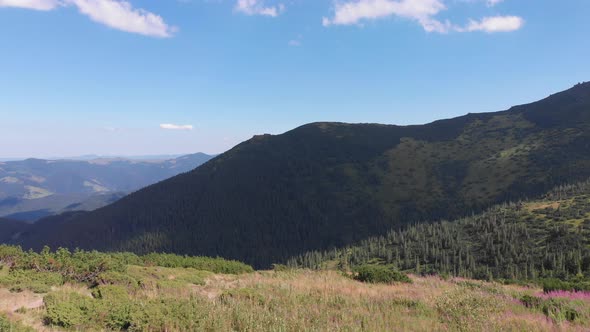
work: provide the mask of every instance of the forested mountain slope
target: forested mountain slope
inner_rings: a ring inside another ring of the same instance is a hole
[[[9,242],[13,240],[13,237],[18,236],[19,233],[27,229],[30,225],[30,224],[20,221],[13,220],[4,218],[0,218],[0,243],[5,242]]]
[[[415,222],[468,215],[500,202],[539,195],[559,184],[585,180],[590,176],[590,83],[585,83],[532,104],[518,106],[504,112],[472,114],[419,126],[401,126],[370,124],[312,123],[277,136],[267,135],[257,136],[239,145],[195,170],[141,190],[109,206],[90,213],[40,222],[20,237],[20,245],[38,248],[43,245],[91,248],[106,250],[131,250],[136,252],[163,251],[179,253],[212,255],[241,260],[257,266],[266,266],[306,251],[342,246]]]
[[[575,185],[561,186],[551,191],[541,200],[505,204],[493,207],[484,213],[449,222],[445,221],[429,224],[418,224],[403,230],[392,230],[386,235],[367,239],[354,246],[322,252],[311,252],[292,259],[289,265],[313,268],[338,268],[346,270],[365,264],[391,264],[402,270],[409,270],[416,273],[443,274],[482,279],[500,278],[526,280],[555,277],[565,280],[584,275],[590,278],[590,180]]]

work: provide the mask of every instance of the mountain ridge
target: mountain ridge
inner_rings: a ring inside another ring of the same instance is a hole
[[[259,135],[214,158],[197,169],[143,189],[104,208],[63,221],[42,222],[24,233],[20,243],[27,247],[38,247],[41,242],[48,245],[143,252],[163,251],[187,254],[219,255],[259,266],[266,266],[306,251],[341,246],[415,222],[460,217],[473,211],[480,211],[496,203],[542,194],[558,184],[585,180],[590,174],[590,84],[585,83],[536,102],[517,106],[500,112],[474,113],[451,119],[440,120],[424,125],[401,126],[373,124],[315,123],[304,125],[280,135]]]

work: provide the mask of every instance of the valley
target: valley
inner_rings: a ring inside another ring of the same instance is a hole
[[[98,157],[85,160],[69,160],[65,159],[51,160],[31,159],[0,162],[0,217],[33,222],[44,217],[70,211],[91,211],[110,204],[132,192],[178,174],[190,171],[213,157],[201,153],[169,159],[146,159],[102,158]]]

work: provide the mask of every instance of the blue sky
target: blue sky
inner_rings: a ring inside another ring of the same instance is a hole
[[[90,154],[113,155],[179,154],[201,151],[212,153],[222,152],[257,133],[278,134],[311,121],[371,122],[397,124],[419,124],[472,112],[495,111],[539,99],[590,78],[590,1],[584,0],[337,0],[129,0],[0,0],[0,157],[40,157]]]

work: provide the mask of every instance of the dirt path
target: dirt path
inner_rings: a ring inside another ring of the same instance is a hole
[[[16,293],[12,293],[6,289],[0,289],[0,311],[10,313],[14,312],[20,308],[33,309],[43,306],[43,299],[42,295],[31,293],[33,292],[27,291]]]

